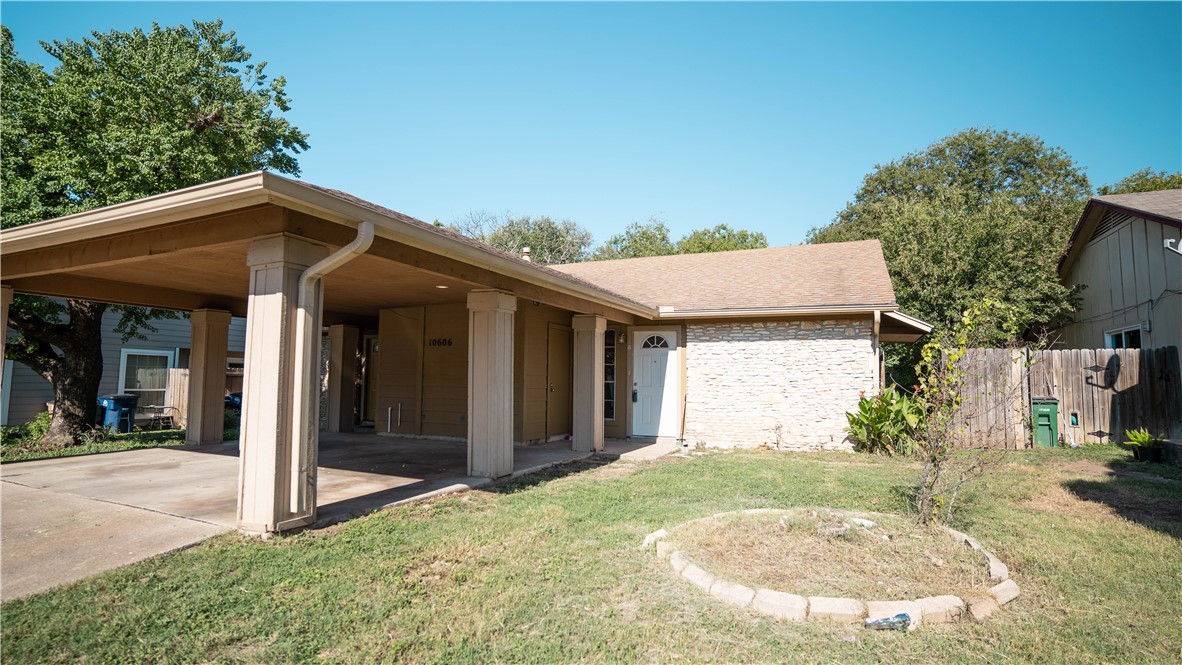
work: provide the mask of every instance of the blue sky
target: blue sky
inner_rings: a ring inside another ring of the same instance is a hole
[[[85,37],[89,32],[220,18],[273,74],[287,77],[293,123],[310,135],[311,150],[300,156],[303,179],[344,190],[423,219],[449,222],[474,210],[573,218],[603,240],[632,222],[660,216],[678,234],[723,222],[766,233],[772,245],[802,243],[808,228],[828,223],[876,164],[889,162],[966,127],[987,127],[1033,133],[1068,152],[1098,186],[1143,167],[1182,171],[1182,3],[655,4],[153,3],[5,3],[0,12],[22,56],[52,66],[37,41]]]

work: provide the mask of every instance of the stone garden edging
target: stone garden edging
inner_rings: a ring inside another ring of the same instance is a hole
[[[906,613],[911,616],[910,631],[924,624],[940,624],[958,622],[965,614],[977,621],[986,619],[1001,607],[1019,596],[1020,588],[1009,576],[1008,567],[974,538],[953,529],[941,526],[944,531],[986,557],[991,581],[995,583],[988,595],[967,600],[951,595],[934,596],[911,600],[881,601],[813,596],[808,597],[762,588],[756,589],[716,576],[689,560],[670,538],[672,533],[689,525],[739,514],[795,514],[809,510],[828,510],[830,514],[866,528],[875,526],[866,519],[878,513],[849,512],[830,509],[779,509],[762,508],[718,513],[647,534],[640,548],[644,549],[654,546],[658,557],[667,558],[673,570],[692,584],[719,600],[738,608],[746,608],[782,620],[798,622],[807,620],[849,624]]]

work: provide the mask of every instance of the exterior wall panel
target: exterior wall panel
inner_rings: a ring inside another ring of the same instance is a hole
[[[686,441],[692,445],[700,442],[717,447],[753,447],[766,444],[792,450],[851,449],[844,432],[846,412],[856,408],[860,392],[873,393],[878,389],[872,321],[868,319],[695,323],[686,324]]]
[[[1073,315],[1073,322],[1061,330],[1059,345],[1068,348],[1102,348],[1106,346],[1105,332],[1149,322],[1149,331],[1142,331],[1142,348],[1176,346],[1182,349],[1182,293],[1182,256],[1163,248],[1163,240],[1173,238],[1182,244],[1182,229],[1141,218],[1134,218],[1091,240],[1065,275],[1067,283],[1084,285],[1080,310]]]

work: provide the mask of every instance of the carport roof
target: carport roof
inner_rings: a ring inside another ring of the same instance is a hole
[[[386,261],[387,278],[392,274],[407,280],[417,275],[427,290],[432,282],[490,288],[478,278],[507,278],[509,284],[529,286],[517,292],[530,299],[543,291],[633,316],[656,318],[655,309],[590,282],[524,260],[464,236],[341,192],[264,172],[248,174],[11,229],[0,230],[0,279],[20,292],[180,309],[218,306],[241,314],[245,306],[246,281],[245,248],[251,238],[261,233],[284,232],[303,234],[334,247],[346,243],[362,220],[375,223],[377,237],[395,261]],[[373,268],[379,259],[366,257],[333,274],[326,284],[327,302],[358,300],[357,289],[365,287],[365,271]],[[266,212],[279,208],[294,212],[277,221],[267,217]],[[340,298],[332,298],[335,280]],[[370,254],[381,252],[377,244]],[[429,278],[421,275],[434,269]]]

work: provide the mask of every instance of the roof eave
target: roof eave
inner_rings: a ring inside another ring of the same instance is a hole
[[[659,307],[659,320],[682,319],[729,318],[747,318],[759,316],[767,317],[784,316],[850,315],[857,314],[872,315],[875,311],[884,312],[892,312],[898,309],[897,303],[883,304],[830,305],[814,306],[780,307],[701,309],[692,310],[669,307]]]

